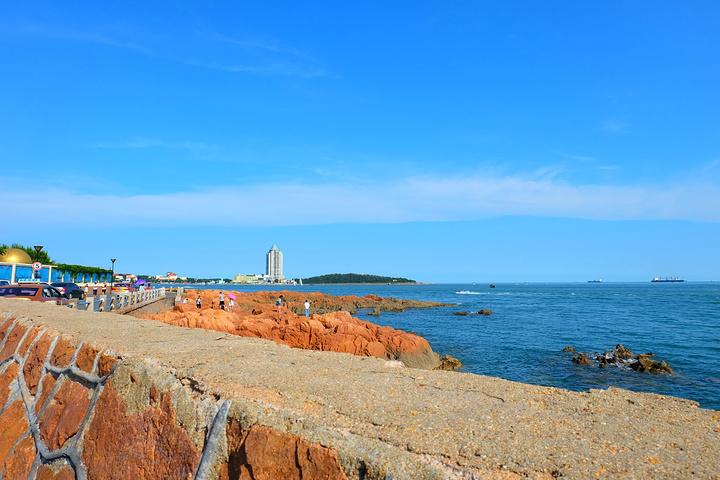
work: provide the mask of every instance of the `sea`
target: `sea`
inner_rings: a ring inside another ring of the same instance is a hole
[[[695,400],[704,408],[720,409],[720,282],[652,283],[607,283],[498,283],[494,289],[487,284],[365,285],[264,286],[211,285],[200,287],[244,291],[269,290],[317,291],[335,295],[374,295],[448,303],[452,306],[428,309],[413,309],[398,313],[384,312],[378,317],[368,315],[366,310],[356,316],[372,322],[416,333],[427,339],[436,353],[453,355],[463,363],[462,371],[499,377],[509,380],[581,391],[611,387],[669,395]],[[572,346],[582,352],[602,352],[611,349],[620,343],[637,353],[651,352],[671,365],[675,373],[671,375],[640,373],[626,368],[575,365],[571,360],[573,354],[562,351],[565,346]],[[492,315],[454,316],[457,311],[476,312],[480,309],[492,309]]]

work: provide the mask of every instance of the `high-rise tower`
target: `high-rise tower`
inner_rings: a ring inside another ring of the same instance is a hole
[[[284,279],[283,272],[283,255],[276,245],[273,245],[266,255],[266,274],[271,281],[280,280]]]

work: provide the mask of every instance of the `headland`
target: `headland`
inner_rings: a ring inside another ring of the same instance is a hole
[[[351,316],[361,309],[367,309],[374,312],[389,311],[401,311],[411,308],[430,308],[440,306],[442,303],[378,297],[374,295],[359,296],[335,296],[314,292],[294,292],[290,291],[270,292],[223,292],[225,303],[224,310],[219,307],[221,290],[186,290],[172,310],[148,314],[139,314],[141,318],[156,320],[176,326],[209,329],[241,336],[267,339],[293,347],[316,350],[341,352],[401,361],[407,366],[427,369],[448,368],[449,363],[433,351],[427,340],[417,335],[363,321]],[[307,318],[304,314],[304,303],[309,302],[311,314]],[[280,297],[285,300],[281,307],[274,305]]]

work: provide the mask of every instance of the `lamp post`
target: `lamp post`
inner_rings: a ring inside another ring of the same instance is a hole
[[[110,292],[112,293],[114,278],[114,265],[116,261],[116,258],[111,258],[112,267],[111,270],[111,285]]]
[[[38,261],[37,258],[39,258],[39,254],[43,248],[43,246],[41,245],[35,245],[34,248],[36,252],[38,255],[38,257],[36,257],[36,261]],[[38,278],[39,274],[39,273],[33,270],[33,279]]]

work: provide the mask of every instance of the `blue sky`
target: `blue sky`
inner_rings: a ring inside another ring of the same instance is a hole
[[[644,280],[653,275],[680,275],[694,279],[718,279],[720,232],[720,85],[718,7],[715,2],[565,2],[363,2],[357,5],[319,2],[264,2],[257,6],[190,2],[45,3],[5,6],[0,26],[0,201],[5,207],[0,224],[0,241],[45,244],[52,256],[67,262],[100,265],[117,256],[119,270],[211,276],[263,270],[264,252],[275,242],[286,252],[286,273],[294,276],[349,271],[405,275],[428,281]]]

